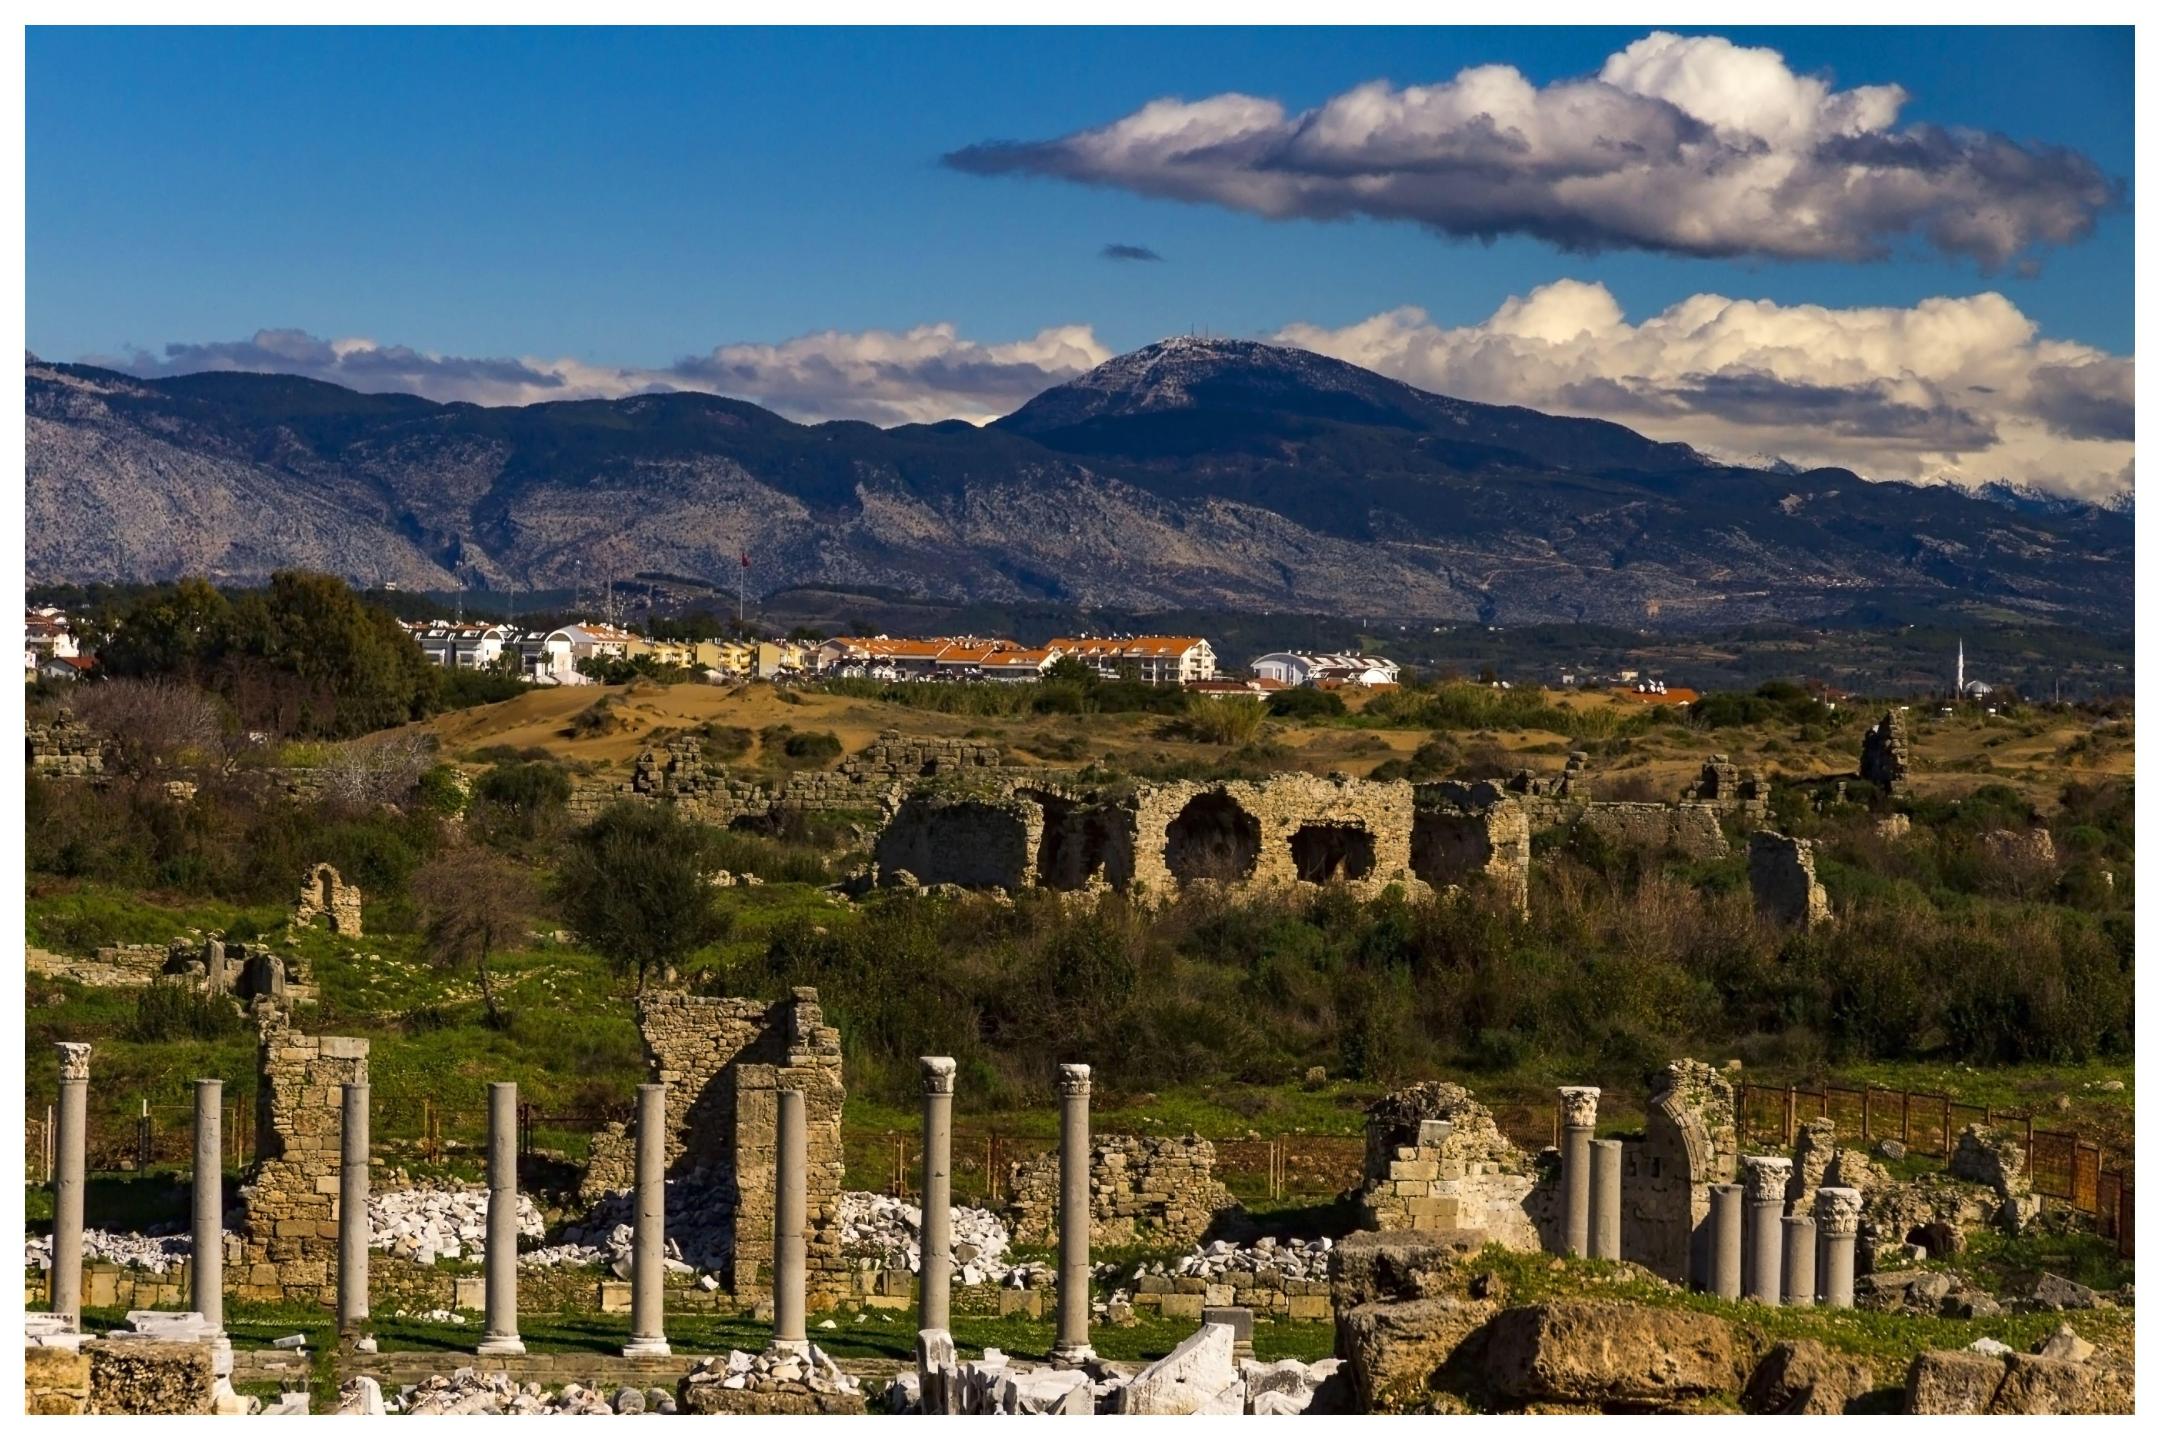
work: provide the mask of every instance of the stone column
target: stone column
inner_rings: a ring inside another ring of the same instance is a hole
[[[1710,1262],[1709,1291],[1723,1299],[1737,1301],[1743,1293],[1743,1277],[1745,1188],[1738,1184],[1720,1184],[1710,1187]]]
[[[517,1149],[517,1088],[514,1082],[496,1082],[490,1085],[488,1178],[489,1196],[484,1257],[485,1281],[485,1332],[475,1352],[481,1355],[521,1355],[526,1353],[517,1329],[517,1254],[518,1226]]]
[[[1745,1298],[1767,1305],[1777,1306],[1781,1297],[1781,1217],[1792,1164],[1789,1158],[1777,1156],[1751,1156],[1741,1158],[1749,1212]]]
[[[368,1340],[370,1233],[368,1212],[370,1193],[370,1085],[363,1083],[345,1083],[341,1089],[341,1143],[339,1177],[338,1268],[337,1301],[340,1340],[358,1347]]]
[[[1816,1223],[1811,1217],[1794,1215],[1783,1218],[1783,1305],[1790,1307],[1812,1307],[1815,1298],[1816,1266]]]
[[[623,1353],[627,1356],[666,1356],[672,1352],[664,1334],[666,1085],[645,1083],[638,1088],[635,1142],[635,1200],[630,1337]]]
[[[1595,1126],[1597,1105],[1601,1091],[1596,1087],[1560,1087],[1559,1096],[1563,1131],[1561,1153],[1561,1180],[1563,1199],[1563,1253],[1579,1257],[1589,1253],[1590,1227],[1590,1145]]]
[[[223,1333],[223,1165],[221,1127],[222,1081],[215,1079],[199,1079],[195,1086],[191,1277],[193,1309],[202,1315],[209,1333]]]
[[[920,1062],[923,1090],[923,1165],[921,1205],[918,1329],[950,1329],[950,1293],[952,1270],[950,1184],[951,1121],[956,1065],[950,1057],[921,1057]]]
[[[1862,1211],[1862,1195],[1857,1189],[1846,1187],[1822,1187],[1817,1190],[1815,1214],[1820,1245],[1820,1288],[1823,1305],[1834,1308],[1851,1308],[1854,1303],[1854,1281],[1856,1238]]]
[[[1089,1117],[1091,1070],[1087,1064],[1060,1064],[1058,1082],[1061,1099],[1061,1117],[1058,1317],[1056,1338],[1049,1357],[1052,1366],[1074,1367],[1094,1357],[1089,1337],[1091,1297],[1090,1234],[1092,1215],[1090,1176],[1091,1143]]]
[[[807,1142],[805,1096],[801,1090],[778,1090],[773,1314],[774,1320],[773,1349],[807,1352],[805,1303],[807,1256],[805,1233],[807,1214]]]
[[[1623,1159],[1622,1142],[1615,1140],[1593,1140],[1590,1144],[1590,1196],[1591,1228],[1589,1253],[1594,1259],[1617,1260],[1621,1259],[1621,1200]]]
[[[60,1077],[57,1113],[58,1142],[55,1162],[52,1264],[49,1274],[49,1309],[67,1318],[71,1330],[79,1330],[82,1301],[82,1241],[86,1163],[87,1086],[92,1046],[86,1043],[62,1042],[57,1044]]]

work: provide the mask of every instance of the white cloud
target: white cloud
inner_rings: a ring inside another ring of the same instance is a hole
[[[1926,299],[1910,307],[1832,308],[1694,295],[1634,325],[1603,285],[1564,278],[1507,301],[1483,322],[1452,328],[1437,325],[1419,308],[1396,309],[1343,328],[1288,325],[1274,339],[1358,364],[1428,390],[1470,399],[1615,420],[1648,434],[1728,456],[1772,455],[1806,464],[1845,466],[1870,477],[1983,483],[2002,478],[2096,498],[2119,490],[2132,459],[2133,360],[2082,345],[2042,338],[2035,323],[1999,293]]]
[[[961,418],[979,422],[997,417],[1042,390],[1091,369],[1111,355],[1087,326],[1052,327],[1026,339],[988,344],[962,338],[949,323],[897,331],[822,332],[775,344],[729,344],[661,368],[610,367],[569,359],[452,357],[359,338],[324,340],[295,329],[261,330],[245,340],[167,345],[161,355],[138,351],[122,357],[88,357],[88,362],[148,377],[218,370],[301,375],[369,393],[415,393],[436,401],[499,405],[600,398],[673,390],[701,391],[746,399],[805,423],[855,418],[883,425]]]
[[[1923,125],[1893,128],[1907,94],[1897,85],[1835,90],[1826,79],[1795,74],[1776,50],[1738,46],[1723,38],[1655,32],[1607,59],[1599,75],[1536,86],[1510,65],[1475,66],[1440,84],[1403,87],[1371,81],[1296,115],[1273,100],[1232,93],[1197,100],[1159,99],[1108,125],[1041,142],[988,142],[947,155],[947,164],[976,174],[1034,173],[1285,218],[1369,217],[1416,222],[1456,237],[1528,234],[1572,250],[1631,248],[1709,256],[1875,259],[1905,234],[1992,267],[2044,245],[2080,240],[2119,191],[2085,156],[2063,148],[2021,145],[2003,136]]]

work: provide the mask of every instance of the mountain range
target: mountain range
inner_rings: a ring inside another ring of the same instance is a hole
[[[559,589],[654,570],[735,585],[747,553],[753,591],[805,584],[878,587],[944,600],[1034,600],[1122,608],[1261,609],[1507,624],[1578,621],[1668,627],[1816,617],[1891,602],[2128,628],[2132,594],[2132,522],[2115,509],[1865,480],[1843,469],[1741,468],[1606,422],[1451,400],[1309,352],[1242,341],[1174,338],[1113,359],[988,425],[797,424],[751,403],[693,392],[491,408],[351,390],[299,377],[218,371],[149,381],[88,366],[30,362],[27,383],[27,570],[31,582],[162,580],[192,574],[241,583],[296,565],[405,589]]]

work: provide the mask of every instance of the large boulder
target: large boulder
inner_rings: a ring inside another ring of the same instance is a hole
[[[1487,1334],[1480,1368],[1482,1381],[1497,1393],[1516,1400],[1604,1406],[1664,1406],[1737,1389],[1746,1374],[1729,1325],[1717,1317],[1693,1311],[1602,1301],[1568,1300],[1508,1310],[1495,1318]]]
[[[1442,1295],[1421,1299],[1376,1302],[1338,1311],[1336,1351],[1344,1360],[1356,1409],[1368,1413],[1397,1409],[1418,1399],[1461,1347],[1498,1313],[1498,1305]]]
[[[1858,1399],[1876,1388],[1872,1365],[1860,1357],[1830,1351],[1815,1339],[1777,1344],[1759,1361],[1742,1397],[1743,1408],[1753,1413],[1788,1415],[1821,1415],[1846,1413]]]

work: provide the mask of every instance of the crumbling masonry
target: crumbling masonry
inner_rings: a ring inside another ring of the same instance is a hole
[[[1182,782],[1084,789],[1028,780],[923,788],[907,796],[878,839],[878,875],[883,883],[951,884],[977,888],[1111,889],[1163,896],[1197,884],[1268,886],[1339,885],[1366,896],[1396,884],[1413,890],[1440,889],[1480,881],[1493,885],[1520,907],[1528,901],[1529,829],[1521,805],[1492,784],[1410,784],[1284,773],[1264,781]]]
[[[304,878],[297,899],[292,923],[295,928],[305,928],[319,918],[326,918],[332,931],[348,940],[362,935],[361,896],[358,888],[343,879],[335,868],[325,863],[312,867]]]
[[[837,1207],[845,1167],[840,1131],[844,1089],[838,1030],[825,1023],[816,990],[805,986],[780,1003],[659,992],[640,999],[637,1013],[652,1082],[667,1085],[667,1165],[670,1176],[700,1175],[728,1198],[733,1239],[728,1288],[744,1304],[762,1298],[771,1277],[778,1091],[799,1089],[805,1096],[808,1158],[807,1291],[813,1309],[837,1301],[846,1290]],[[626,1127],[614,1124],[595,1136],[581,1197],[589,1204],[610,1191],[630,1188],[634,1174],[632,1139]]]
[[[1757,913],[1774,924],[1807,931],[1830,922],[1831,913],[1825,889],[1815,876],[1814,842],[1767,830],[1755,832],[1750,838],[1748,859],[1750,887]]]
[[[1138,1137],[1114,1135],[1095,1138],[1090,1160],[1091,1244],[1119,1246],[1137,1243],[1188,1244],[1201,1238],[1220,1215],[1236,1207],[1235,1197],[1214,1176],[1215,1152],[1212,1142],[1200,1137]],[[1008,1217],[1013,1238],[1021,1243],[1046,1244],[1056,1241],[1060,1182],[1058,1154],[1050,1152],[1010,1167]]]
[[[240,1191],[244,1206],[240,1261],[233,1273],[232,1295],[241,1300],[335,1304],[342,1086],[367,1083],[368,1041],[356,1038],[307,1036],[292,1027],[285,1012],[259,1001],[255,1009],[259,1035],[256,1160]]]

